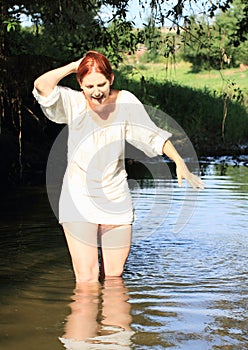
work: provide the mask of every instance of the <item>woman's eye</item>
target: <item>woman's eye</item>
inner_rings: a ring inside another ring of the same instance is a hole
[[[102,83],[101,83],[97,85],[98,89],[100,87],[104,87],[106,84],[106,82]],[[88,89],[90,89],[94,88],[94,85],[86,85],[85,87]]]

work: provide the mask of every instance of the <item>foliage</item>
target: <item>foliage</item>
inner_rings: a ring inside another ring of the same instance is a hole
[[[125,54],[129,54],[133,53],[137,46],[139,39],[139,32],[133,30],[132,22],[128,21],[124,21],[120,19],[115,19],[111,24],[104,29],[105,33],[104,42],[104,52],[108,57],[113,65],[117,67],[122,60]]]
[[[198,89],[193,87],[186,86],[174,81],[164,81],[161,79],[154,79],[136,75],[128,74],[125,70],[125,77],[118,73],[116,81],[116,88],[126,88],[135,93],[141,99],[143,103],[158,108],[169,115],[177,121],[187,134],[197,151],[198,155],[220,155],[226,152],[240,152],[239,145],[247,144],[248,134],[246,126],[248,121],[248,112],[246,107],[240,104],[237,100],[226,97],[226,106],[223,102],[223,96],[207,88]],[[225,126],[225,133],[223,138],[222,132],[223,114],[226,108],[228,116]],[[156,120],[161,128],[166,127],[164,119]]]
[[[231,43],[233,43],[235,47],[238,47],[241,43],[246,42],[247,42],[248,26],[248,1],[246,0],[240,0],[238,1],[236,0],[237,3],[240,4],[240,11],[234,15],[238,16],[237,17],[236,30],[232,35],[231,39]]]
[[[234,0],[231,8],[228,12],[219,14],[216,17],[216,24],[222,36],[222,40],[223,44],[225,50],[229,52],[229,56],[234,65],[238,65],[241,63],[248,64],[248,54],[247,56],[248,48],[248,28],[243,26],[245,18],[247,19],[248,9],[248,1],[240,0]]]
[[[184,60],[192,63],[192,72],[198,72],[202,70],[215,69],[220,69],[223,64],[223,49],[221,46],[221,37],[219,31],[216,31],[214,25],[211,26],[202,19],[200,21],[195,18],[190,18],[188,23],[190,23],[182,35],[183,50],[181,50],[181,56]]]
[[[141,57],[140,61],[149,63],[150,62],[156,63],[161,62],[165,62],[164,58],[167,59],[171,59],[175,60],[175,55],[177,48],[178,42],[175,31],[172,30],[172,28],[168,30],[165,28],[159,28],[154,26],[154,22],[152,18],[149,18],[147,24],[144,24],[144,29],[140,33],[140,39],[143,44],[146,47],[147,51],[143,57]]]
[[[242,30],[242,41],[237,39],[237,26],[241,19],[245,7],[242,0],[235,0],[229,10],[223,13],[219,13],[215,16],[215,20],[213,23],[209,23],[207,17],[202,17],[198,18],[194,17],[189,18],[187,25],[182,35],[184,44],[184,49],[182,53],[182,57],[183,59],[192,63],[192,70],[196,72],[201,70],[212,69],[221,69],[247,62],[248,36]],[[238,43],[238,49],[234,43],[236,39]]]
[[[11,20],[7,20],[3,21],[3,24],[7,26],[6,28],[8,33],[9,32],[12,30],[15,30],[17,26],[18,27],[19,26],[19,22],[18,22],[13,19],[9,19]]]
[[[0,77],[0,101],[1,115],[0,120],[1,132],[0,136],[6,140],[16,140],[12,158],[6,152],[6,159],[12,159],[8,166],[13,175],[13,169],[18,169],[20,177],[25,173],[25,168],[35,166],[38,157],[45,158],[49,143],[53,138],[57,131],[43,116],[33,99],[31,93],[34,79],[44,71],[61,65],[82,56],[88,49],[96,49],[106,53],[116,68],[125,57],[134,52],[138,43],[144,41],[150,45],[153,58],[158,53],[166,59],[174,59],[178,44],[178,40],[176,36],[182,29],[182,23],[188,23],[191,4],[197,4],[196,0],[177,0],[172,6],[170,0],[139,0],[140,10],[148,6],[151,10],[151,21],[144,32],[135,29],[133,23],[127,19],[127,13],[129,9],[129,0],[52,0],[0,0],[0,22],[1,28],[0,61],[2,69]],[[214,1],[206,0],[204,4],[206,16],[213,17],[217,10],[227,11],[232,0]],[[246,8],[245,6],[238,20],[240,32],[236,31],[233,39],[236,45],[239,41],[243,45],[245,30],[245,22]],[[163,26],[169,19],[171,23],[172,33],[164,33],[160,36],[155,26]],[[21,24],[22,16],[27,16],[34,25],[28,28],[23,28]],[[46,141],[46,148],[38,147],[41,134]],[[103,17],[104,9],[111,14],[107,19]],[[18,171],[15,170],[15,179],[17,179]]]

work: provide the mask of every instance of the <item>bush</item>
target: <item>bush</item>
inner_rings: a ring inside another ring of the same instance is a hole
[[[117,72],[115,81],[116,83],[116,88],[123,89],[127,89],[134,93],[143,103],[158,108],[172,117],[183,128],[190,139],[198,154],[206,156],[211,155],[221,155],[225,153],[235,153],[240,151],[239,145],[247,144],[248,136],[248,131],[246,126],[248,122],[248,113],[245,107],[240,105],[237,101],[233,101],[227,98],[227,119],[226,117],[224,140],[222,136],[222,125],[224,113],[224,100],[222,96],[218,95],[207,89],[200,90],[180,85],[176,83],[167,81],[162,83],[158,83],[154,80],[145,81],[144,79],[136,81],[130,76],[124,76]],[[155,122],[162,128],[166,127],[164,120],[160,119]]]

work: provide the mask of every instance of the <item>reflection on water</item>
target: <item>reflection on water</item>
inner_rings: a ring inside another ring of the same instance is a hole
[[[77,286],[73,296],[73,301],[70,305],[71,311],[70,315],[66,319],[65,331],[64,335],[60,339],[67,349],[125,349],[130,348],[133,332],[130,327],[132,319],[130,313],[131,306],[128,302],[127,290],[124,285],[122,278],[113,278],[105,281],[103,286],[94,283],[85,285]]]
[[[34,188],[10,194],[2,200],[0,236],[1,240],[0,253],[1,287],[1,327],[0,348],[9,350],[86,349],[194,349],[198,350],[217,349],[248,349],[247,323],[248,267],[247,232],[248,220],[247,211],[248,167],[212,166],[204,166],[205,191],[200,193],[196,202],[190,198],[189,205],[194,204],[194,212],[188,219],[185,215],[185,223],[182,230],[175,232],[174,226],[185,200],[185,191],[178,189],[174,181],[169,189],[165,180],[154,183],[133,184],[133,195],[136,205],[137,222],[134,226],[134,242],[123,278],[108,280],[101,284],[93,284],[87,287],[75,286],[69,257],[64,238],[49,207],[44,188]]]

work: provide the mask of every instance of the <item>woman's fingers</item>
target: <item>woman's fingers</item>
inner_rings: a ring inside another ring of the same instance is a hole
[[[204,184],[202,180],[197,176],[192,173],[186,168],[187,169],[182,169],[185,171],[181,171],[181,169],[178,169],[177,174],[178,180],[178,184],[180,188],[182,185],[182,179],[186,179],[186,180],[195,191],[199,190],[198,189],[198,188],[202,190],[204,189]]]
[[[75,72],[77,72],[79,66],[82,60],[82,58],[78,59],[80,60],[75,61]]]
[[[196,192],[198,189],[198,188],[202,190],[204,189],[204,184],[202,180],[197,176],[191,172],[189,170],[187,166],[183,160],[181,158],[181,161],[177,162],[176,172],[177,174],[178,184],[180,188],[182,185],[182,180],[185,179]]]
[[[188,182],[195,191],[199,190],[198,189],[199,187],[202,191],[204,188],[204,184],[202,180],[197,176],[192,173],[188,173],[190,174],[186,177],[185,177]]]

